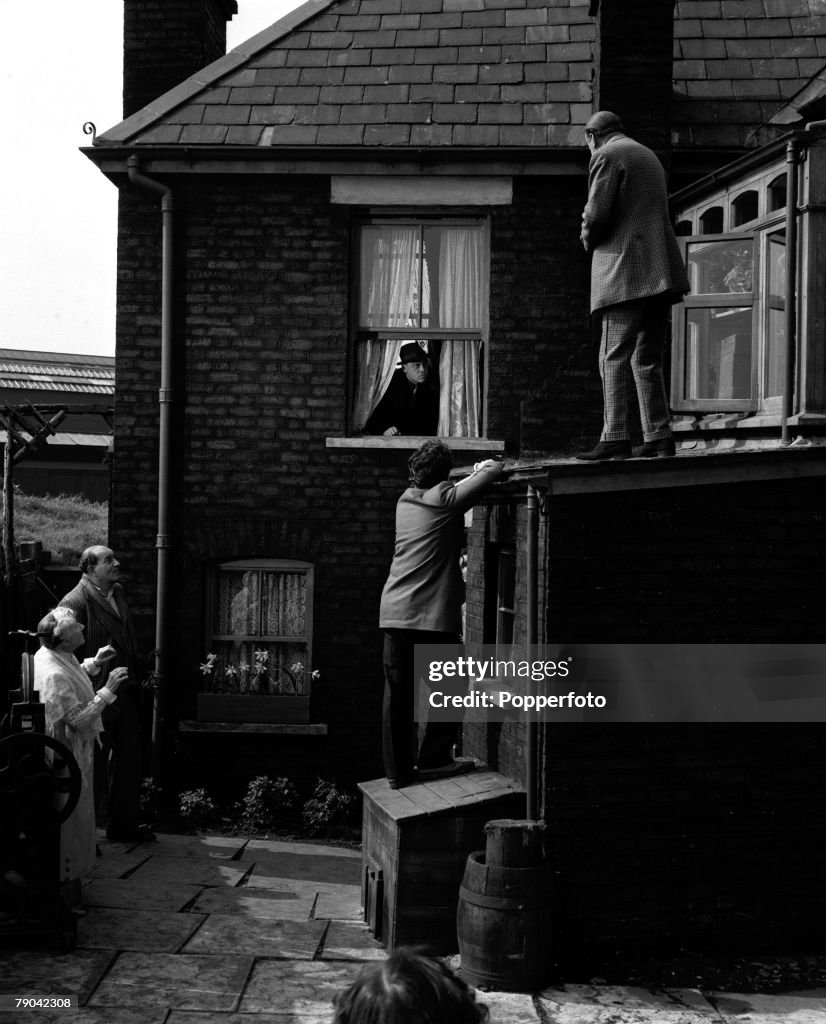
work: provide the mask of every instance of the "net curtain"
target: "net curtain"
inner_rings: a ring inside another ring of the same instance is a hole
[[[482,285],[481,231],[469,228],[453,228],[442,231],[439,273],[439,325],[447,329],[479,329]],[[465,339],[443,344],[439,362],[440,404],[438,427],[438,436],[479,436],[481,423],[480,406],[480,372],[481,340]]]
[[[418,228],[414,227],[366,228],[363,237],[361,282],[369,281],[369,287],[362,292],[360,322],[367,325],[397,328],[409,325],[416,295],[418,262],[417,253]],[[370,339],[360,346],[354,415],[355,427],[361,431],[389,385],[397,365],[403,340],[393,339],[388,340]]]

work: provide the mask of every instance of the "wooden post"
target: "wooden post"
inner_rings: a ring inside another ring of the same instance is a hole
[[[4,580],[8,595],[13,587],[15,561],[14,556],[14,539],[13,516],[14,507],[13,496],[13,459],[11,425],[7,423],[4,451],[3,492],[3,543],[4,567]]]

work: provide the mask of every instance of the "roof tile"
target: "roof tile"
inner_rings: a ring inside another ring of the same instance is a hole
[[[294,145],[443,146],[452,145],[581,145],[581,128],[591,109],[595,23],[586,0],[313,0],[201,71],[96,141],[114,144]],[[745,138],[758,124],[748,119],[773,116],[782,97],[798,92],[826,60],[826,0],[764,0],[725,0],[676,0],[674,33],[675,135],[693,144],[703,124],[730,129],[729,138]]]

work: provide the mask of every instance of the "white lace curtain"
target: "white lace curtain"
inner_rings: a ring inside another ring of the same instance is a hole
[[[451,329],[479,329],[482,287],[481,231],[470,228],[450,228],[442,231],[439,270],[439,325]],[[481,424],[480,393],[480,372],[481,342],[478,338],[443,343],[439,363],[440,391],[438,436],[479,436]]]
[[[397,329],[418,324],[416,304],[419,293],[425,311],[429,311],[429,280],[426,272],[419,288],[419,226],[372,226],[363,230],[360,280],[362,284],[360,323],[367,327]],[[446,227],[439,231],[439,295],[438,326],[453,329],[480,330],[482,303],[482,233],[476,228]],[[480,366],[481,340],[444,341],[439,360],[440,407],[438,436],[479,436],[481,426]],[[363,342],[359,347],[354,418],[356,429],[362,429],[390,383],[404,339],[382,339]]]
[[[360,323],[367,326],[399,328],[410,324],[417,290],[418,264],[417,242],[419,233],[418,227],[399,227],[365,228],[362,235],[361,281],[362,285]],[[387,388],[397,365],[403,340],[394,339],[386,340],[370,339],[360,345],[354,414],[355,428],[362,429]]]

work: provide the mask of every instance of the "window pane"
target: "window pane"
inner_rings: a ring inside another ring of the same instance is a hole
[[[768,198],[768,211],[771,212],[784,208],[786,204],[787,183],[785,174],[779,176],[769,183],[767,192]]]
[[[260,580],[258,570],[242,572],[223,572],[218,575],[214,633],[221,635],[259,636],[260,590]]]
[[[766,397],[778,397],[782,395],[784,387],[786,358],[785,347],[785,311],[770,309],[768,323],[768,333],[766,355]]]
[[[700,234],[718,234],[723,232],[723,216],[724,212],[722,206],[716,206],[705,211],[699,218],[700,230]]]
[[[732,203],[732,226],[735,227],[746,223],[757,218],[759,206],[759,196],[757,190],[748,190],[735,198]]]
[[[785,314],[786,269],[785,246],[785,232],[778,232],[769,236],[768,257],[769,296],[765,364],[765,397],[777,397],[782,395],[785,383],[786,347]]]
[[[696,294],[725,294],[751,292],[753,285],[753,245],[750,240],[733,239],[728,240],[689,244],[687,263],[692,292]]]
[[[686,310],[685,398],[698,400],[709,399],[751,399],[752,364],[751,307],[732,308],[695,308]]]
[[[275,572],[264,574],[263,585],[263,631],[266,636],[286,636],[303,637],[306,631],[305,607],[306,603],[306,577],[304,573]]]
[[[418,280],[420,248],[420,229],[416,226],[372,226],[362,228],[361,240],[360,291],[360,326],[375,329],[394,329],[418,324],[419,314]]]

